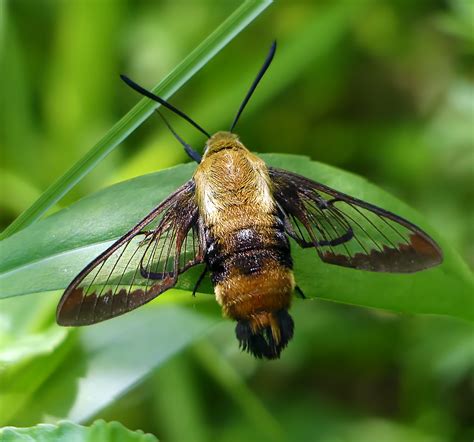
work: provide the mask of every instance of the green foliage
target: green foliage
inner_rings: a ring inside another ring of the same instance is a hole
[[[0,387],[0,425],[10,424],[20,410],[21,418],[13,421],[24,426],[41,420],[45,412],[51,416],[82,421],[93,416],[142,379],[174,354],[202,335],[217,321],[218,315],[205,313],[210,309],[204,299],[197,315],[184,306],[179,307],[180,301],[189,301],[189,297],[170,292],[171,298],[162,298],[165,305],[171,300],[173,304],[138,311],[140,317],[126,315],[119,321],[106,323],[78,331],[55,326],[52,315],[58,297],[45,295],[39,297],[3,300],[0,312],[2,331],[0,335]],[[156,351],[148,351],[150,342],[160,343]],[[108,372],[119,367],[120,375],[107,376]]]
[[[278,39],[277,57],[236,128],[244,143],[270,162],[399,212],[420,225],[441,242],[447,258],[441,267],[415,275],[371,275],[321,264],[315,254],[293,247],[297,279],[311,300],[295,300],[291,310],[296,326],[295,337],[278,362],[257,361],[238,350],[232,322],[224,321],[213,297],[205,293],[191,300],[186,281],[191,282],[193,271],[179,282],[185,290],[171,290],[143,308],[106,323],[79,329],[57,328],[53,318],[60,291],[12,297],[0,300],[0,424],[26,427],[67,418],[88,425],[97,417],[142,429],[166,440],[219,440],[418,441],[465,440],[473,439],[472,390],[473,361],[472,324],[453,317],[472,318],[471,274],[453,249],[472,267],[474,263],[472,149],[474,144],[473,115],[471,0],[396,2],[389,0],[336,0],[328,2],[277,2],[173,96],[171,101],[211,132],[227,128],[272,39]],[[85,172],[89,172],[50,212],[69,207],[14,234],[1,244],[3,277],[0,296],[37,292],[39,287],[63,287],[104,242],[114,239],[193,172],[191,164],[168,170],[187,158],[157,118],[128,133],[146,113],[119,129],[117,122],[137,103],[137,96],[118,80],[121,72],[150,88],[174,69],[210,34],[214,35],[236,9],[260,7],[264,3],[238,1],[164,2],[91,1],[57,2],[20,0],[0,3],[0,102],[1,191],[0,224],[5,228],[73,165],[78,175],[72,173],[28,221],[33,220]],[[202,136],[172,115],[171,123],[187,142],[200,150]],[[107,197],[125,194],[143,185],[149,198],[142,206]],[[126,139],[99,166],[97,160],[118,141],[104,138],[113,126]],[[368,178],[377,188],[362,179],[320,163],[330,164]],[[84,222],[75,233],[67,226],[80,224],[68,212],[75,214]],[[86,153],[101,139],[105,150]],[[85,252],[72,263],[71,249]],[[58,223],[65,234],[47,231]],[[106,218],[109,211],[123,210],[119,216]],[[303,156],[264,155],[270,151]],[[416,208],[422,217],[398,201]],[[105,187],[138,176],[133,181]],[[397,200],[379,189],[398,195]],[[164,168],[158,175],[144,175]]]
[[[58,180],[50,186],[32,206],[18,217],[1,235],[1,239],[30,224],[36,220],[57,202],[121,142],[147,118],[153,113],[157,106],[153,101],[144,98],[111,128],[97,144],[78,162]],[[175,69],[156,86],[151,91],[166,99],[174,93],[205,65],[243,29],[251,22],[270,4],[272,0],[247,0],[220,26],[178,65]]]
[[[2,254],[7,257],[0,266],[0,279],[3,297],[63,289],[93,256],[97,256],[115,239],[136,223],[176,188],[190,178],[194,165],[188,164],[134,179],[111,187],[92,195],[7,239],[2,242]],[[438,268],[410,275],[379,274],[368,272],[357,272],[320,263],[313,250],[299,250],[299,246],[293,245],[296,279],[307,295],[363,306],[383,308],[406,313],[430,313],[445,314],[474,320],[474,286],[471,273],[447,242],[441,241],[444,252],[444,264]],[[399,214],[422,226],[426,224],[421,218],[399,201],[361,178],[329,166],[314,162],[298,156],[269,154],[262,157],[272,166],[286,168]],[[177,288],[191,290],[198,276],[196,271],[189,271],[180,278]],[[213,293],[212,287],[209,281],[202,291]]]
[[[37,442],[69,442],[73,440],[79,442],[158,442],[157,438],[150,434],[145,434],[141,431],[130,431],[118,422],[107,422],[99,420],[86,427],[63,421],[55,425],[47,424],[40,424],[34,427],[24,428],[7,427],[0,430],[0,438],[1,442],[27,442],[33,440]]]

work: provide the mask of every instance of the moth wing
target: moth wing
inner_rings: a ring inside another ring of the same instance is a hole
[[[57,321],[59,325],[75,326],[93,324],[122,314],[141,306],[175,285],[179,274],[191,267],[204,261],[198,225],[198,209],[194,197],[194,183],[191,179],[159,205],[127,233],[84,268],[65,290],[57,309]]]
[[[443,258],[441,249],[429,235],[410,222],[390,212],[293,173],[281,169],[269,168],[269,173],[273,183],[275,199],[287,217],[287,233],[303,247],[315,247],[321,259],[325,262],[336,265],[377,272],[411,273],[440,264]]]

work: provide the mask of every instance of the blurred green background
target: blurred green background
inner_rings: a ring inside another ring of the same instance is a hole
[[[280,45],[274,62],[235,130],[251,151],[301,154],[360,174],[417,208],[443,237],[451,241],[470,266],[474,268],[474,83],[474,3],[469,0],[317,0],[275,2],[170,100],[211,132],[227,128],[275,37]],[[153,433],[163,440],[302,440],[421,441],[470,440],[474,437],[473,391],[474,346],[472,325],[449,318],[398,316],[383,312],[313,300],[293,306],[298,334],[279,362],[261,362],[237,351],[231,322],[216,321],[205,337],[160,364],[151,365],[126,392],[105,402],[106,407],[86,418],[101,417]],[[1,179],[0,224],[3,229],[86,152],[140,98],[117,77],[122,72],[150,89],[241,4],[237,1],[15,0],[1,3],[0,114]],[[57,374],[72,364],[87,364],[87,356],[77,352],[82,334],[57,335],[51,324],[57,293],[40,302],[29,297],[5,301],[5,309],[30,312],[20,320],[30,339],[48,331],[44,352],[20,354],[25,335],[3,333],[9,326],[0,323],[0,362],[19,361],[3,378],[4,383],[17,379],[17,394],[3,396],[4,401],[22,401],[5,424],[28,426],[63,415],[81,381],[70,391],[49,399],[58,413],[32,412],[29,406],[42,391],[54,389]],[[112,183],[188,161],[186,155],[158,118],[152,116],[59,203],[59,208]],[[183,138],[200,150],[205,141],[201,135],[173,115],[169,118]],[[120,362],[96,381],[107,396],[106,376],[120,380]],[[36,384],[30,380],[38,371],[43,374]],[[147,351],[159,350],[158,340]]]

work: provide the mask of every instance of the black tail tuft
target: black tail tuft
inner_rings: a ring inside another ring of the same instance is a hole
[[[281,352],[287,345],[293,336],[294,330],[294,322],[287,310],[281,310],[274,314],[279,330],[279,339],[276,339],[270,325],[264,326],[257,329],[253,329],[249,320],[239,320],[236,326],[236,336],[239,342],[241,349],[253,355],[257,358],[276,359],[280,357]]]

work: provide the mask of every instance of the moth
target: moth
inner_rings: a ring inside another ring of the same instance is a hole
[[[194,292],[209,271],[217,300],[225,316],[236,321],[236,336],[242,349],[258,358],[277,359],[294,335],[294,322],[288,312],[294,293],[305,296],[295,283],[290,246],[290,237],[299,247],[315,249],[321,260],[326,263],[365,271],[410,273],[436,266],[442,262],[442,250],[430,236],[414,224],[388,211],[291,172],[267,166],[261,159],[248,150],[233,131],[243,110],[274,57],[276,46],[274,41],[263,65],[241,104],[230,129],[210,135],[189,117],[166,101],[143,88],[125,76],[121,77],[129,86],[179,115],[207,136],[203,157],[180,138],[164,118],[166,124],[191,158],[198,163],[193,177],[162,202],[143,219],[83,269],[65,290],[57,309],[57,323],[66,326],[82,326],[110,319],[143,305],[175,285],[180,274],[194,266],[204,264],[204,269],[195,286]]]

